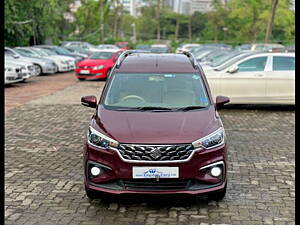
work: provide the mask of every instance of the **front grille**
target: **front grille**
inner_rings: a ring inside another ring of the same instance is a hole
[[[120,144],[118,148],[118,150],[123,158],[123,159],[127,160],[146,161],[166,161],[183,160],[187,160],[193,151],[194,149],[192,145],[191,144],[171,145],[138,145]]]
[[[94,67],[90,66],[79,66],[80,69],[92,69]]]
[[[158,181],[152,180],[123,180],[124,188],[126,190],[182,190],[186,189],[189,184],[192,181],[190,180],[180,180],[176,179],[178,180],[162,180]]]
[[[27,67],[29,71],[33,71],[34,69],[34,67],[33,66],[29,66]]]

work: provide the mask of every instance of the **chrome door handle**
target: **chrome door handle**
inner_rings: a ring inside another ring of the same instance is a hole
[[[261,77],[265,75],[262,74],[255,74],[256,77]]]

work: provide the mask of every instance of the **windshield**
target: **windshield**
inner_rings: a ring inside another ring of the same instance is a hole
[[[33,51],[40,55],[41,56],[48,56],[50,55],[46,53],[46,50],[45,52],[43,48],[43,50],[35,48],[31,50]]]
[[[226,61],[217,68],[214,70],[220,71],[227,68],[238,61],[244,58],[253,54],[254,53],[249,53],[247,54],[243,53],[238,55],[237,55],[233,57],[230,60]]]
[[[214,58],[211,64],[209,64],[213,67],[216,67],[221,65],[232,58],[241,54],[243,53],[239,52],[231,52],[233,53],[223,54],[225,55],[220,55],[220,57]]]
[[[114,75],[106,93],[104,100],[104,105],[112,109],[129,108],[133,109],[143,107],[157,107],[166,109],[175,109],[192,106],[199,107],[205,107],[210,104],[204,84],[199,74],[158,74],[150,73],[146,74],[136,73],[132,74],[126,73],[118,73]]]
[[[31,52],[25,50],[19,49],[14,49],[16,52],[22,56],[26,56],[24,57],[28,56],[33,57],[39,56]]]
[[[57,55],[57,52],[56,54],[55,50],[50,49],[46,49],[42,48],[44,49],[38,49],[40,50],[44,53],[48,55],[49,56]]]
[[[56,49],[58,53],[63,54],[72,54],[68,49],[60,47],[57,47]]]
[[[97,52],[93,54],[88,58],[91,59],[101,59],[99,60],[107,59],[111,59],[113,54],[113,52]]]
[[[216,50],[214,49],[210,49],[204,48],[200,49],[202,48],[198,49],[197,51],[193,52],[193,55],[197,58],[200,56],[209,54],[211,51]]]

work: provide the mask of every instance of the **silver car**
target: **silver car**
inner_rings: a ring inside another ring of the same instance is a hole
[[[5,71],[4,76],[5,84],[8,84],[20,82],[23,80],[23,77],[21,73],[21,67],[7,61],[5,61]]]
[[[14,48],[14,49],[6,47],[5,48],[5,55],[13,57],[18,60],[18,59],[31,63],[35,65],[35,69],[37,73],[37,75],[46,74],[52,74],[57,72],[57,68],[55,62],[52,60],[51,59],[39,58],[34,55],[27,52],[24,52]]]
[[[14,58],[9,56],[5,56],[5,62],[15,65],[16,67],[20,67],[20,73],[22,74],[23,80],[24,81],[29,78],[37,75],[37,73],[35,69],[35,66],[31,63],[25,61],[19,60],[14,59]]]

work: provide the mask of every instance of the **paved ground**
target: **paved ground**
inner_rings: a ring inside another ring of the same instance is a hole
[[[294,180],[295,176],[294,111],[286,108],[228,108],[220,111],[227,133],[229,145],[229,175],[228,192],[224,200],[220,202],[182,198],[171,199],[163,198],[154,199],[136,198],[129,198],[112,202],[97,200],[90,202],[85,195],[83,184],[82,153],[82,142],[87,124],[94,111],[79,104],[81,96],[93,94],[99,97],[104,82],[73,82],[66,88],[55,92],[48,96],[43,94],[37,99],[26,98],[27,104],[12,109],[6,114],[5,129],[6,146],[5,155],[5,188],[6,192],[5,213],[6,224],[71,224],[132,225],[153,224],[157,225],[198,224],[202,225],[223,224],[249,225],[256,224],[274,224],[279,225],[294,224],[295,185]]]
[[[42,96],[46,96],[51,94],[59,90],[61,90],[68,86],[77,82],[77,80],[72,72],[68,73],[63,74],[59,73],[51,75],[45,75],[31,78],[27,80],[23,83],[18,83],[7,85],[5,88],[5,112],[6,112],[31,100],[39,98]]]

